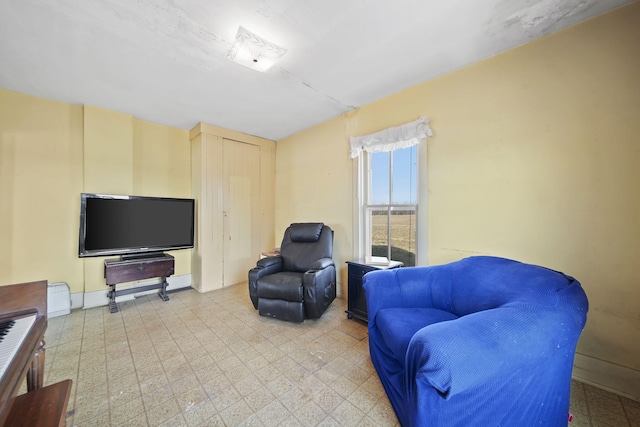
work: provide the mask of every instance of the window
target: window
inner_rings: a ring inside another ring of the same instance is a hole
[[[403,262],[405,266],[426,265],[427,255],[427,223],[425,214],[418,216],[418,203],[425,207],[427,201],[426,168],[419,168],[417,158],[426,159],[426,144],[420,144],[433,134],[429,125],[429,117],[423,116],[417,120],[398,126],[389,128],[367,135],[349,137],[350,149],[349,156],[357,161],[354,192],[354,239],[357,244],[355,251],[358,257],[380,256]],[[418,229],[423,230],[418,241]],[[423,184],[418,188],[417,182]]]
[[[366,256],[377,256],[403,262],[405,266],[416,266],[416,260],[417,202],[418,198],[417,183],[417,156],[418,146],[414,145],[407,148],[399,148],[391,151],[367,153],[365,157],[367,176],[363,181],[364,185],[364,203],[362,211],[363,217],[365,246]]]

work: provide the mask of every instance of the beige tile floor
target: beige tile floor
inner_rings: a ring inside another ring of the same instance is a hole
[[[258,316],[249,300],[245,284],[203,294],[190,290],[173,293],[169,302],[162,302],[155,294],[119,304],[120,312],[111,315],[106,307],[74,311],[69,315],[50,319],[47,333],[45,385],[69,378],[74,381],[67,420],[67,426],[317,426],[398,426],[397,421],[369,358],[366,325],[356,320],[348,320],[345,314],[346,301],[337,298],[320,320],[308,320],[299,325]],[[571,411],[575,417],[570,426],[640,426],[640,403],[573,381]]]

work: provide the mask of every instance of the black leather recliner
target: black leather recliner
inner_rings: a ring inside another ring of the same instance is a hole
[[[279,256],[266,257],[257,262],[257,266],[249,271],[249,292],[252,303],[261,315],[296,322],[303,322],[305,318],[319,318],[336,297],[336,267],[332,259],[333,231],[322,223],[295,223],[290,225],[284,233]]]

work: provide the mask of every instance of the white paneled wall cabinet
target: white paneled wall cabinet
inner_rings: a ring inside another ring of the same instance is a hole
[[[275,142],[205,124],[200,124],[191,130],[192,176],[192,194],[196,201],[196,237],[192,260],[192,284],[200,293],[247,281],[248,270],[253,267],[261,252],[274,247],[274,228]]]

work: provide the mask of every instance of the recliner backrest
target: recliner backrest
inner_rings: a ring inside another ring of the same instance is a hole
[[[294,223],[289,226],[284,234],[280,250],[280,254],[283,260],[283,269],[286,271],[303,272],[307,271],[314,262],[322,258],[332,258],[333,232],[330,227],[326,226],[322,223]]]

